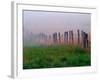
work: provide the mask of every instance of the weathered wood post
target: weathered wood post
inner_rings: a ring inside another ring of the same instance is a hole
[[[68,32],[64,32],[64,43],[67,43],[68,45]]]
[[[82,46],[84,49],[84,33],[85,32],[81,31],[81,35],[82,39],[81,42],[82,40]]]
[[[53,41],[56,45],[58,42],[57,37],[57,33],[55,33],[57,32],[53,33]]]
[[[59,41],[59,45],[61,43],[61,39],[60,32],[58,34]]]
[[[78,36],[78,44],[80,44],[80,33],[79,29],[77,30]]]
[[[71,33],[72,45],[74,42],[73,31],[71,31]]]
[[[88,34],[83,31],[81,31],[82,39],[82,44],[83,48],[88,48]]]
[[[85,36],[86,48],[88,48],[88,35],[89,34],[85,33]]]
[[[69,31],[69,43],[72,44],[74,43],[73,32],[74,31]]]
[[[69,31],[69,45],[71,42],[71,31]]]
[[[87,48],[89,48],[89,37],[87,33]]]

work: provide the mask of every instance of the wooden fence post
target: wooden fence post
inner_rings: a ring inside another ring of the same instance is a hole
[[[55,44],[58,43],[57,37],[57,33],[55,33],[57,32],[53,33],[53,41]]]
[[[81,31],[77,30],[78,36],[78,44],[80,44],[80,32]]]
[[[81,31],[82,38],[82,42],[83,48],[88,48],[88,34],[83,31]]]
[[[71,33],[72,45],[74,42],[73,31],[71,31]]]
[[[69,31],[69,43],[72,44],[74,43],[73,32],[74,31]]]
[[[61,39],[60,32],[58,34],[59,41],[59,45],[61,43]]]
[[[69,30],[69,45],[71,42],[71,32]]]
[[[68,45],[68,32],[64,32],[64,43],[67,43]]]

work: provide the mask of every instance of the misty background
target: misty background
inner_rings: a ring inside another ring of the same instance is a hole
[[[23,41],[24,46],[33,46],[40,45],[40,43],[38,42],[46,43],[44,39],[44,41],[40,41],[40,38],[41,40],[43,36],[46,40],[46,37],[48,37],[48,40],[52,39],[52,34],[55,32],[59,32],[63,35],[65,31],[73,30],[74,31],[74,35],[76,35],[77,31],[77,29],[82,30],[89,34],[90,34],[91,30],[91,14],[87,13],[77,13],[57,12],[41,11],[32,11],[24,10],[23,13]]]

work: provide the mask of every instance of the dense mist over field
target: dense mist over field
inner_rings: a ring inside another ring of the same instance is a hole
[[[56,32],[58,33],[59,31],[61,35],[61,39],[63,39],[63,35],[65,31],[73,30],[75,38],[76,36],[77,38],[76,34],[77,36],[77,29],[82,30],[89,34],[90,36],[91,24],[91,14],[85,13],[71,13],[67,12],[69,13],[65,12],[67,13],[63,12],[54,12],[38,11],[23,11],[23,35],[24,45],[26,46],[30,46],[31,44],[31,46],[35,45],[35,46],[40,44],[42,42],[42,43],[46,43],[46,40],[48,44],[51,40],[52,43],[52,34]],[[42,41],[42,39],[42,38],[46,39]]]

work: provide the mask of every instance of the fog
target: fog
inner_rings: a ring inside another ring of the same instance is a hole
[[[52,33],[57,32],[59,32],[63,34],[66,31],[73,30],[75,32],[78,30],[76,29],[82,30],[90,34],[91,26],[91,14],[85,13],[77,13],[61,12],[54,12],[38,11],[30,11],[26,10],[28,11],[23,11],[23,27],[24,39],[25,43],[28,42],[32,41],[31,40],[32,35],[36,35],[42,33],[44,33],[48,35],[52,35]],[[33,41],[34,43],[34,40]]]

